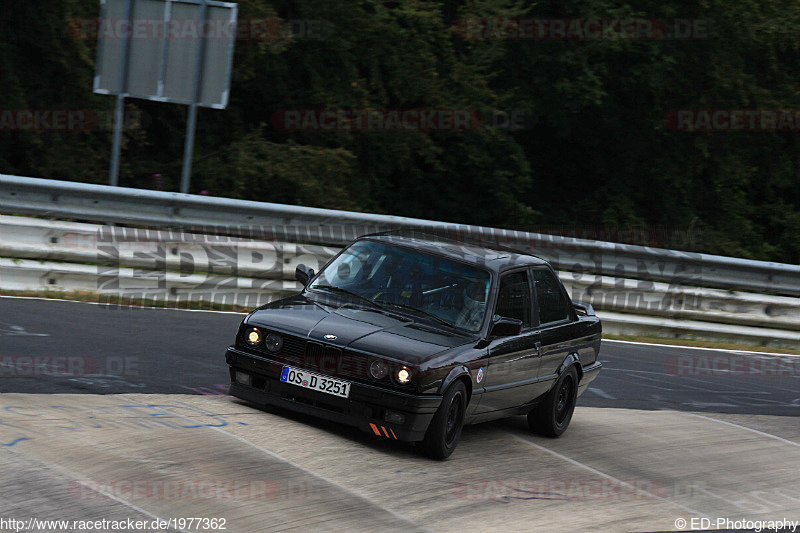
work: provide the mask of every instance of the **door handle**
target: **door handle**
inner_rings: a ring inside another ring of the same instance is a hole
[[[511,363],[522,360],[534,357],[541,357],[542,343],[537,341],[533,345],[535,352],[531,353],[532,352],[527,352],[526,354],[516,358],[506,361],[507,363]]]

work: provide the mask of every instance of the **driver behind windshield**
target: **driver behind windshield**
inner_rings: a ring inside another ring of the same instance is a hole
[[[429,255],[408,249],[370,241],[358,241],[329,263],[309,286],[311,290],[335,291],[349,293],[356,297],[370,301],[379,306],[389,304],[423,312],[446,324],[471,331],[479,330],[484,318],[489,280],[488,273],[471,266],[440,258],[433,259]]]
[[[483,320],[486,300],[486,285],[476,281],[469,281],[463,291],[463,306],[461,311],[457,316],[455,320],[455,326],[473,331],[478,330]]]

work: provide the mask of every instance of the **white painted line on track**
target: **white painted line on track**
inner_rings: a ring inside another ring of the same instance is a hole
[[[792,354],[772,352],[754,351],[743,349],[731,349],[715,348],[691,346],[664,344],[635,341],[631,341],[611,339],[602,339],[602,343],[616,343],[656,347],[662,347],[676,349],[698,350],[705,351],[712,351],[730,353],[779,356],[790,357],[800,357],[800,354]]]
[[[587,390],[602,398],[612,400],[616,400],[616,398],[612,395],[598,388],[593,387],[589,387]]]
[[[121,504],[142,514],[160,522],[166,522],[168,521],[144,509],[113,494],[99,488],[90,486],[82,481],[78,480],[79,484]],[[74,473],[57,464],[49,463],[46,467],[60,472],[74,478]],[[23,455],[23,453],[15,448],[6,449],[6,453],[18,455]],[[176,527],[169,527],[164,531],[180,531],[184,533],[192,533]]]
[[[173,310],[176,311],[226,314],[242,315],[247,315],[247,312],[241,312],[212,310],[190,309],[185,309],[166,307],[161,307],[126,305],[110,303],[94,302],[90,302],[77,300],[24,296],[0,295],[0,299],[16,299],[29,300],[50,301],[67,302],[92,305],[101,306],[113,306],[118,308],[133,309]]]
[[[151,518],[160,522],[167,522],[166,520],[135,505],[108,492],[97,487],[92,487],[82,481],[78,481],[79,484],[104,496],[131,508]],[[178,528],[169,528],[186,533],[190,533],[189,531]]]
[[[430,529],[423,527],[406,517],[390,508],[381,505],[360,494],[357,493],[341,484],[307,468],[297,464],[272,451],[258,445],[234,434],[228,432],[218,427],[205,425],[209,428],[230,437],[242,443],[266,454],[324,482],[332,485],[345,492],[363,500],[372,505],[387,512],[396,518],[412,526],[428,532],[433,532]],[[177,417],[199,424],[206,425],[201,422],[190,417],[177,413],[171,411],[162,407],[155,407],[155,408]]]
[[[772,392],[763,390],[758,388],[742,387],[739,381],[734,385],[729,385],[718,379],[717,381],[709,381],[692,376],[684,376],[670,373],[620,368],[610,368],[605,361],[603,369],[604,372],[620,372],[634,374],[649,374],[662,376],[670,378],[679,378],[683,380],[690,380],[696,382],[717,386],[722,385],[733,389],[728,391],[703,388],[702,390],[709,393],[730,394],[771,394]],[[790,389],[771,385],[771,391],[778,391],[795,392],[797,389]],[[736,377],[738,376],[727,371],[726,373]],[[680,389],[670,389],[674,391]]]
[[[695,390],[708,393],[719,394],[728,394],[730,391],[720,390],[712,390],[706,387],[699,387],[680,382],[675,384],[678,385],[682,388],[675,389],[671,389],[679,391],[690,390]],[[643,380],[652,381],[658,383],[663,383],[663,380],[658,380],[658,379],[646,376],[642,376],[636,375],[636,377]],[[682,378],[682,376],[673,376],[671,377]]]
[[[731,408],[738,406],[735,404],[720,402],[707,402],[691,401],[689,402],[684,402],[681,404],[695,409],[699,409],[715,407],[720,407]]]
[[[782,442],[793,446],[800,447],[800,443],[793,441],[768,433],[734,423],[699,414],[691,413],[685,413],[691,416],[704,419],[744,430]]]
[[[662,501],[668,504],[679,508],[695,516],[703,518],[710,518],[706,514],[662,497],[640,488],[635,487],[631,484],[603,472],[581,462],[530,441],[512,433],[508,433],[515,439],[554,456],[609,480],[616,482],[627,487],[646,494],[654,499]]]

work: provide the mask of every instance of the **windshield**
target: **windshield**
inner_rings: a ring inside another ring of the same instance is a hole
[[[483,322],[491,276],[487,271],[455,261],[405,248],[371,241],[358,241],[348,248],[323,269],[309,288],[313,290],[347,292],[380,305],[402,309],[418,317],[445,323],[450,326],[478,332]]]

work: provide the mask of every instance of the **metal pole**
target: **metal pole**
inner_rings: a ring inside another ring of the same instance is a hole
[[[118,186],[119,164],[121,147],[122,127],[124,108],[124,96],[121,94],[117,94],[116,105],[114,115],[114,124],[113,139],[112,154],[110,172],[110,178],[109,182],[111,186]]]
[[[205,51],[205,44],[206,38],[202,34],[203,22],[208,18],[208,6],[206,0],[201,1],[200,33],[195,68],[195,75],[193,91],[193,99],[190,105],[188,116],[181,184],[181,193],[189,193],[195,135],[197,108],[200,98],[203,79],[203,67]]]
[[[119,74],[117,90],[117,97],[114,118],[114,127],[112,153],[109,182],[111,186],[118,186],[119,176],[119,164],[121,148],[122,134],[122,130],[124,118],[124,104],[127,82],[130,45],[130,36],[132,32],[131,23],[133,8],[133,0],[126,0],[126,19],[128,22],[128,34],[122,44],[122,48],[121,52],[122,58]]]
[[[193,102],[189,108],[184,154],[180,193],[189,193],[190,185],[193,151],[195,135],[197,108],[197,104]]]

